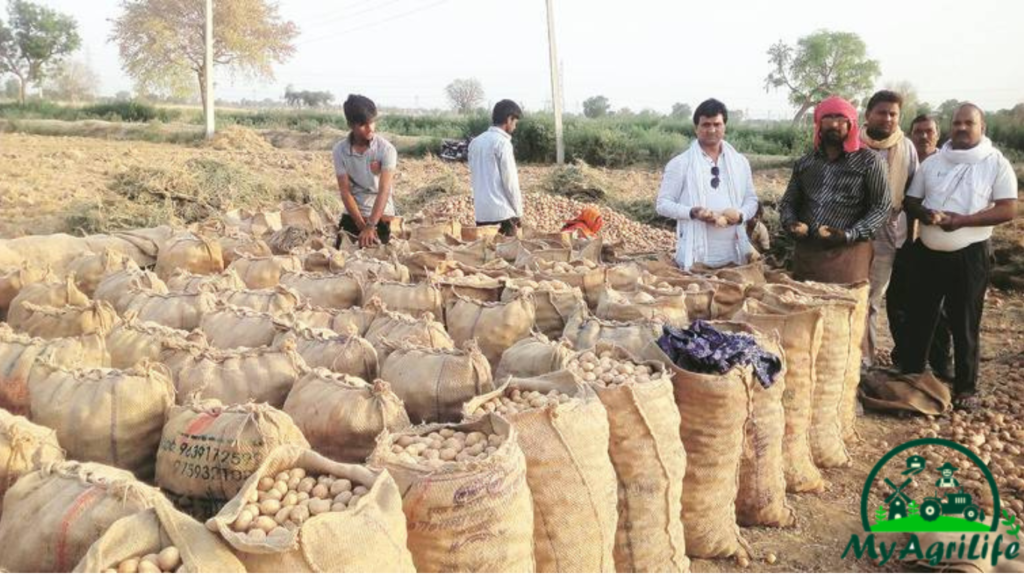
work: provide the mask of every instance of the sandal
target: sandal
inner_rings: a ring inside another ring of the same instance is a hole
[[[960,410],[970,412],[980,408],[980,397],[975,393],[971,393],[969,394],[958,394],[954,399],[954,408]]]

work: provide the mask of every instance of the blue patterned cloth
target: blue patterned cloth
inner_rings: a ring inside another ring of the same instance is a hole
[[[678,329],[664,325],[663,334],[658,341],[659,346],[678,367],[693,372],[712,374],[725,374],[734,367],[740,365],[750,365],[763,387],[768,388],[774,383],[782,368],[782,363],[779,357],[766,351],[757,344],[753,336],[749,334],[721,332],[703,320],[697,320],[687,329]]]

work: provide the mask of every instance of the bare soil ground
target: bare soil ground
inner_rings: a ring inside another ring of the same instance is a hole
[[[111,183],[132,169],[181,168],[192,159],[214,159],[277,184],[299,185],[330,194],[335,185],[329,154],[322,151],[283,150],[259,146],[190,146],[76,137],[0,134],[0,237],[68,231],[69,217],[117,197]],[[824,494],[791,496],[799,524],[793,529],[745,529],[741,531],[756,551],[754,562],[744,571],[878,571],[872,561],[839,560],[851,533],[859,532],[859,494],[870,469],[882,454],[899,442],[924,436],[932,420],[868,414],[859,420],[860,441],[851,447],[854,462],[851,468],[824,472],[830,486]],[[981,389],[989,394],[986,411],[1006,414],[1006,429],[1020,430],[1019,417],[1024,409],[1024,296],[993,289],[989,295],[983,329],[983,360]],[[468,174],[465,167],[428,159],[403,160],[396,182],[398,202],[412,201],[417,191],[439,182],[447,186],[446,194],[468,196]],[[616,186],[618,195],[653,201],[660,181],[660,170],[642,168],[626,170],[599,170],[601,175]],[[760,194],[770,198],[780,195],[788,179],[788,169],[759,170],[755,180]],[[1020,260],[1024,250],[1021,221],[1000,230],[1004,260]],[[540,166],[521,166],[520,175],[524,191],[542,193],[547,187],[553,168]],[[1011,489],[1009,480],[1024,475],[1024,459],[1016,457],[999,485],[1018,513],[1024,511],[1024,492]],[[736,571],[742,569],[730,560],[694,560],[694,571]],[[953,437],[950,417],[940,418],[940,436]],[[881,568],[885,571],[907,569],[905,565],[893,563]],[[771,552],[779,560],[770,566],[764,559]],[[671,249],[670,240],[658,240],[663,250]]]

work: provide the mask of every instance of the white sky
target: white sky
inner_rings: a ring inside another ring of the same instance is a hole
[[[1024,100],[1024,2],[973,0],[835,2],[784,0],[754,2],[661,0],[598,1],[594,0],[554,0],[559,56],[562,63],[566,109],[578,112],[584,99],[600,93],[610,98],[613,108],[669,110],[674,101],[695,104],[712,95],[754,117],[788,117],[791,113],[784,92],[764,92],[763,81],[769,69],[765,52],[779,38],[790,43],[820,28],[856,32],[866,42],[870,56],[881,62],[880,87],[891,81],[910,80],[921,98],[935,106],[949,98],[974,101],[986,109],[1006,108]],[[414,107],[445,107],[443,87],[455,77],[476,77],[483,83],[489,102],[511,97],[533,110],[548,106],[550,91],[544,0],[280,0],[280,13],[301,28],[295,57],[277,68],[274,82],[232,81],[225,76],[218,82],[217,97],[230,100],[280,98],[289,82],[298,89],[331,90],[340,103],[350,91],[368,95],[381,106]],[[35,0],[76,17],[83,39],[83,56],[101,75],[105,95],[132,88],[131,81],[122,74],[116,47],[108,42],[112,19],[119,13],[118,0]]]

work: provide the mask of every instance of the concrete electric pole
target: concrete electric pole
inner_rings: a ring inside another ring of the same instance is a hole
[[[211,138],[214,134],[215,130],[214,111],[214,102],[213,61],[213,0],[205,0],[205,69],[206,73],[205,78],[206,108],[205,112],[206,130],[206,137]]]
[[[562,100],[560,74],[558,63],[555,35],[553,8],[553,0],[546,0],[550,69],[552,89],[552,99],[555,127],[556,149],[556,163],[560,165],[564,164],[565,152],[564,148],[562,114]]]

